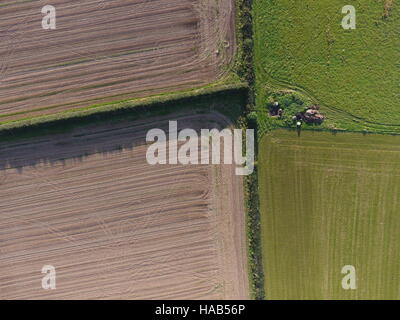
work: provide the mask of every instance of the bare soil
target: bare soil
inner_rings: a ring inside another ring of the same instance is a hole
[[[146,161],[145,135],[150,128],[167,128],[169,118],[150,118],[145,121],[88,127],[65,134],[36,138],[29,141],[2,143],[0,149],[0,299],[249,299],[248,287],[242,179],[235,176],[234,165],[165,165],[149,166]],[[222,128],[230,125],[228,121],[218,113],[195,115],[176,115],[180,128]],[[56,269],[56,289],[45,291],[41,287],[43,265],[53,265]]]

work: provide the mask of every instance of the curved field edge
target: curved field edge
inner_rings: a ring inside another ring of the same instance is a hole
[[[271,78],[268,84],[263,87],[264,94],[257,96],[257,114],[260,130],[260,138],[272,129],[283,128],[287,128],[281,122],[269,117],[263,102],[267,100],[267,97],[277,92],[283,92],[294,93],[310,104],[315,104],[319,105],[326,119],[323,124],[317,126],[304,124],[303,130],[325,131],[338,132],[349,132],[371,134],[379,134],[400,135],[400,125],[391,124],[375,123],[354,115],[350,113],[339,109],[333,106],[329,106],[324,103],[305,89],[282,81],[278,81]]]
[[[93,264],[93,268],[86,268],[79,277],[84,279],[82,290],[78,290],[83,298],[96,298],[97,294],[117,297],[125,296],[129,299],[146,298],[184,298],[247,299],[246,259],[242,180],[234,174],[234,166],[166,166],[148,166],[145,155],[147,148],[145,140],[146,132],[155,127],[168,131],[168,121],[172,118],[180,123],[181,128],[189,127],[197,131],[203,128],[221,128],[231,127],[231,121],[217,112],[204,112],[195,114],[186,109],[182,113],[157,117],[79,128],[70,133],[35,138],[29,143],[19,141],[3,144],[2,163],[6,170],[0,176],[7,176],[3,196],[9,199],[3,205],[11,220],[3,222],[4,236],[7,242],[7,233],[12,234],[10,247],[5,243],[5,253],[11,259],[21,255],[14,264],[4,258],[5,269],[11,268],[8,276],[14,277],[15,265],[19,263],[18,275],[22,274],[24,267],[29,273],[31,258],[37,261],[37,255],[48,254],[48,258],[60,267],[66,262],[68,267],[68,275],[57,294],[61,298],[74,298],[74,285],[68,285],[68,280],[74,280],[74,265],[79,274],[80,266]],[[45,291],[36,290],[33,281],[34,292],[30,291],[29,283],[4,281],[4,297],[28,297],[32,295],[46,297]],[[33,221],[48,220],[55,207],[57,223],[53,218],[43,231],[41,222],[26,226],[16,219],[17,230],[9,229],[10,222],[27,212],[33,211],[29,218]],[[33,235],[32,241],[22,241],[15,233],[24,232],[25,227],[41,228],[41,234],[49,230],[53,232],[43,241],[33,244],[38,238]],[[105,282],[111,279],[100,275],[105,272],[112,275],[114,279],[125,279],[131,290],[121,287],[118,281],[112,286]],[[65,259],[60,250],[76,250],[75,259]],[[22,197],[12,190],[26,187],[31,190],[32,198],[25,189]],[[101,217],[102,224],[87,222],[86,215],[97,220]],[[110,248],[113,257],[101,252],[101,248]],[[32,248],[30,256],[25,255],[26,245]],[[118,269],[107,265],[110,261],[118,264]],[[64,199],[63,204],[53,200],[58,196]],[[186,258],[195,258],[195,263],[187,263]],[[61,227],[69,221],[73,223],[67,228]],[[35,201],[43,204],[38,210]],[[25,184],[27,177],[32,188]],[[95,241],[92,248],[90,237]],[[27,207],[21,203],[26,199]],[[73,212],[80,217],[77,221]],[[65,237],[72,241],[65,243]],[[105,226],[110,232],[104,233]],[[149,216],[154,223],[149,224]],[[155,235],[154,241],[148,238]],[[77,187],[80,191],[76,198]],[[127,227],[121,229],[121,223]],[[52,174],[54,179],[48,179]]]
[[[135,108],[156,106],[161,103],[166,104],[180,101],[181,99],[201,97],[207,95],[217,94],[226,90],[240,90],[247,89],[248,86],[243,75],[243,65],[242,61],[243,57],[241,30],[241,15],[240,10],[237,10],[243,0],[235,0],[235,49],[234,54],[229,63],[222,68],[224,73],[220,79],[206,85],[182,90],[166,92],[145,97],[128,99],[89,105],[84,107],[67,110],[53,114],[45,115],[31,116],[13,120],[1,120],[2,119],[14,115],[22,115],[28,113],[23,111],[4,115],[0,115],[0,133],[0,137],[18,131],[24,130],[28,131],[39,126],[44,127],[48,126],[58,121],[69,121],[78,123],[79,119],[83,120],[90,116],[97,114],[101,115],[110,112],[124,109],[126,110]],[[36,111],[43,111],[50,108],[41,108]]]
[[[263,133],[275,125],[265,114],[265,100],[273,92],[279,90],[292,90],[304,96],[312,102],[320,105],[326,117],[326,122],[319,128],[323,130],[342,130],[354,132],[367,132],[391,134],[400,134],[400,124],[398,124],[396,110],[398,102],[393,98],[399,85],[393,79],[393,72],[397,69],[397,65],[390,67],[393,63],[392,56],[398,51],[392,42],[390,46],[377,46],[376,43],[387,43],[390,36],[395,34],[394,25],[399,18],[395,15],[399,9],[392,8],[389,18],[380,18],[384,11],[384,3],[374,3],[374,11],[357,2],[356,6],[359,10],[359,28],[352,33],[341,29],[340,3],[324,3],[312,5],[308,10],[312,13],[318,12],[327,7],[328,12],[319,19],[308,19],[308,15],[300,21],[289,12],[289,5],[278,4],[269,0],[267,4],[258,2],[253,9],[253,14],[255,18],[254,30],[255,48],[255,66],[257,79],[256,96],[260,123]],[[289,55],[289,47],[298,46],[302,39],[292,41],[293,35],[286,32],[290,21],[295,21],[305,28],[310,28],[312,36],[317,31],[310,27],[312,23],[319,33],[312,47],[308,46]],[[348,85],[348,81],[340,87],[326,90],[326,86],[320,78],[325,76],[324,69],[327,74],[332,74],[330,82],[335,83],[343,76],[341,70],[350,64],[347,71],[355,74],[348,78],[354,80],[358,87],[352,90]],[[383,56],[380,63],[369,63],[378,59],[369,55],[362,56],[367,48],[375,50],[379,47],[379,53],[384,48],[390,51],[389,57]],[[364,37],[366,30],[371,30],[377,34],[385,34],[381,38],[369,40]],[[371,87],[364,84],[369,78],[375,87],[379,84],[379,88],[374,91],[383,93],[378,95],[371,94]],[[276,26],[276,11],[282,11],[285,17],[280,24]],[[362,47],[353,49],[349,44],[354,38],[362,38],[358,44]],[[344,97],[344,101],[334,101],[325,97],[325,93],[332,95]],[[300,3],[292,4],[294,10],[307,12]],[[357,91],[357,98],[354,103],[348,101],[352,91]],[[354,109],[352,104],[369,106],[362,109],[358,107]],[[388,69],[392,76],[388,77],[381,72]],[[371,41],[370,46],[361,46],[366,40]],[[296,72],[299,67],[303,71],[300,77]],[[343,62],[340,58],[347,58],[349,62]],[[380,72],[372,72],[377,68],[381,68]],[[272,3],[279,7],[271,9]],[[363,63],[367,64],[365,68],[359,65]],[[360,88],[364,88],[364,92],[360,94]],[[281,58],[285,52],[288,57]],[[310,76],[309,72],[314,72],[314,76]],[[365,75],[365,70],[372,69]],[[271,25],[276,27],[272,32]],[[319,28],[319,20],[323,26]],[[326,16],[333,16],[329,20]],[[318,68],[322,72],[315,72]],[[345,50],[344,54],[339,48]],[[378,83],[377,79],[383,80]],[[269,48],[268,53],[265,46]],[[270,9],[267,13],[266,8]],[[326,51],[329,55],[325,56]]]
[[[198,108],[203,109],[221,109],[221,113],[227,115],[231,120],[239,117],[241,112],[234,106],[230,108],[226,105],[240,100],[244,105],[247,94],[247,87],[243,84],[236,84],[234,85],[225,85],[212,88],[198,89],[187,92],[181,93],[142,99],[133,101],[124,101],[113,104],[91,107],[75,112],[65,112],[53,115],[38,117],[31,119],[25,119],[0,125],[0,141],[10,139],[23,138],[40,135],[64,132],[76,127],[88,125],[100,122],[115,121],[126,119],[135,119],[144,118],[149,116],[166,114],[185,109],[189,106],[194,109]]]

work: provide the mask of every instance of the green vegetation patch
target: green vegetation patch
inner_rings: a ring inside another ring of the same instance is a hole
[[[400,198],[400,137],[396,136],[354,134],[304,131],[299,138],[295,131],[281,129],[265,135],[260,143],[259,154],[259,175],[263,260],[265,279],[265,290],[267,299],[400,299]],[[357,290],[344,290],[341,285],[344,275],[340,272],[346,264],[356,267]]]
[[[390,132],[400,131],[400,58],[400,5],[399,1],[375,0],[344,1],[340,0],[267,0],[253,2],[255,46],[254,61],[255,61],[257,106],[263,109],[270,93],[278,89],[291,89],[302,93],[322,107],[322,111],[327,117],[325,128]],[[343,18],[342,9],[346,5],[353,5],[356,9],[356,30],[343,30],[341,23]]]
[[[242,113],[242,109],[246,102],[248,94],[248,89],[242,85],[227,85],[209,89],[171,95],[161,96],[135,101],[126,101],[87,108],[74,112],[67,112],[30,119],[21,120],[0,125],[0,142],[5,141],[21,139],[44,135],[69,132],[76,127],[122,121],[143,119],[152,116],[163,116],[176,112],[188,112],[188,110],[194,113],[214,111],[218,111],[230,118],[236,124]]]

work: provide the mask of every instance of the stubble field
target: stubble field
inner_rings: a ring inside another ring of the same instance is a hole
[[[213,1],[209,0],[149,0],[79,1],[55,0],[50,4],[55,7],[57,15],[56,30],[43,30],[41,8],[49,3],[41,1],[8,1],[0,4],[0,122],[4,122],[58,112],[108,102],[140,97],[204,85],[221,78],[234,53],[234,5],[232,0]]]

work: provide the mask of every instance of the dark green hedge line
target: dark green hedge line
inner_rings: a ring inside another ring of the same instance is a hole
[[[75,127],[93,124],[99,122],[140,119],[149,116],[164,115],[172,112],[195,107],[199,107],[211,109],[217,109],[231,118],[237,118],[240,114],[241,110],[234,109],[229,108],[229,100],[232,104],[233,99],[241,99],[241,103],[245,104],[248,94],[248,88],[242,84],[237,84],[233,85],[227,85],[211,88],[170,95],[161,96],[138,101],[127,101],[101,106],[94,108],[89,108],[75,112],[66,112],[48,116],[18,121],[0,125],[0,140],[7,140],[15,138],[23,138],[46,134],[59,133],[67,131]]]
[[[249,251],[250,264],[249,269],[253,298],[257,300],[261,300],[265,299],[264,280],[264,276],[262,258],[261,233],[261,225],[258,190],[258,175],[257,166],[255,166],[254,172],[246,178],[246,192],[247,220]]]
[[[238,72],[240,77],[246,81],[251,89],[250,92],[249,99],[246,110],[250,112],[254,110],[254,93],[255,77],[253,59],[253,30],[252,7],[252,0],[237,0],[237,6],[240,13],[239,16],[239,29],[241,37],[241,46],[242,56],[241,67]]]
[[[257,167],[256,165],[253,174],[247,177],[245,183],[245,195],[247,219],[247,229],[250,285],[253,298],[257,300],[261,300],[265,299],[264,281],[264,276],[262,260],[261,231],[258,186],[258,178]],[[237,7],[240,12],[239,31],[241,35],[242,57],[241,67],[238,72],[240,77],[247,82],[249,89],[248,101],[245,109],[246,125],[249,129],[254,129],[256,138],[258,136],[258,124],[255,105],[255,81],[253,48],[254,50],[253,35],[252,0],[237,0]],[[257,143],[258,139],[256,139],[255,154],[257,159]]]

